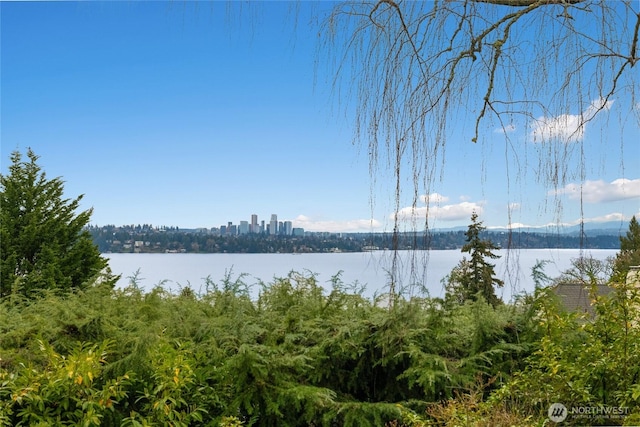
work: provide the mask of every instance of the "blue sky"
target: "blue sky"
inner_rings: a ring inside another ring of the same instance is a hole
[[[391,231],[394,212],[392,174],[383,170],[372,184],[366,147],[353,145],[351,119],[341,108],[331,90],[330,78],[317,53],[318,27],[308,20],[309,3],[301,3],[298,17],[287,2],[267,3],[257,8],[245,5],[240,18],[227,19],[228,12],[235,17],[237,5],[228,10],[226,3],[156,2],[1,2],[1,163],[5,174],[10,151],[33,148],[48,176],[63,176],[69,198],[84,193],[83,208],[94,207],[92,224],[143,224],[208,227],[249,219],[252,213],[267,221],[272,213],[310,231]],[[449,141],[443,175],[422,198],[430,200],[435,227],[466,226],[474,209],[487,226],[505,226],[509,223],[537,226],[553,223],[575,224],[581,217],[588,221],[615,220],[622,223],[640,212],[640,136],[637,118],[629,118],[621,127],[617,117],[630,110],[628,99],[616,99],[575,137],[583,147],[584,173],[555,189],[535,177],[540,172],[535,155],[545,149],[531,140],[537,135],[559,135],[572,125],[572,115],[589,114],[589,107],[578,108],[562,118],[546,118],[546,127],[507,129],[527,160],[516,165],[505,158],[505,132],[488,130],[484,143],[472,144],[468,139]],[[408,200],[402,200],[401,218],[415,215]],[[313,4],[317,13],[329,4]],[[575,161],[578,154],[571,152],[566,161]]]

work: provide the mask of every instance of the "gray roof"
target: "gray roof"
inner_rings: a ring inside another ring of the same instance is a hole
[[[569,311],[573,311],[581,313],[587,313],[592,317],[595,313],[595,312],[591,302],[590,287],[583,284],[575,283],[560,283],[554,287],[554,291],[559,297],[562,304]],[[615,290],[606,284],[598,284],[596,287],[597,296],[606,296]]]

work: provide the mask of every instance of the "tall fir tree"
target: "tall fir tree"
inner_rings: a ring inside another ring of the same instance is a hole
[[[449,297],[461,302],[468,300],[475,300],[478,294],[482,295],[489,304],[496,306],[502,302],[496,295],[494,287],[502,287],[505,283],[495,275],[495,265],[490,263],[487,259],[496,259],[501,257],[492,251],[501,249],[490,240],[481,238],[481,233],[486,229],[482,221],[478,221],[477,213],[473,212],[470,225],[465,233],[467,243],[462,248],[461,252],[470,254],[470,259],[464,257],[452,271],[448,278],[448,291]]]
[[[15,293],[29,297],[41,289],[67,290],[82,288],[89,285],[88,281],[107,267],[107,260],[102,258],[89,233],[84,228],[90,220],[92,209],[77,213],[82,196],[72,199],[64,199],[64,184],[61,178],[48,179],[37,162],[39,158],[30,148],[27,153],[28,161],[23,161],[22,154],[17,151],[10,154],[11,164],[7,175],[0,175],[0,298]]]
[[[634,215],[630,221],[628,230],[625,236],[620,236],[620,251],[615,257],[613,269],[613,280],[617,282],[624,282],[630,266],[636,266],[640,265],[640,225]]]

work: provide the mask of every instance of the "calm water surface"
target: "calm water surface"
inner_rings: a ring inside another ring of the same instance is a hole
[[[186,286],[200,292],[206,291],[205,278],[209,277],[213,282],[220,283],[227,273],[231,273],[232,280],[245,273],[244,282],[251,286],[252,295],[257,296],[260,289],[259,282],[271,282],[274,278],[287,276],[291,271],[312,272],[327,289],[331,289],[331,278],[341,272],[342,283],[366,286],[364,295],[371,296],[385,292],[389,282],[389,272],[393,264],[393,253],[388,250],[359,253],[285,254],[106,254],[113,272],[122,276],[117,286],[126,286],[135,272],[139,271],[139,285],[148,290],[159,284],[166,288],[174,291]],[[538,249],[496,251],[503,257],[495,261],[497,275],[505,281],[505,287],[497,292],[507,301],[515,294],[532,291],[534,286],[530,277],[531,269],[538,260],[549,260],[544,272],[551,277],[556,277],[570,266],[571,260],[582,255],[602,259],[615,255],[618,250]],[[442,250],[436,251],[400,252],[396,261],[400,275],[400,282],[397,286],[409,294],[417,294],[421,288],[426,289],[431,296],[444,296],[444,290],[441,281],[462,258],[460,250]]]

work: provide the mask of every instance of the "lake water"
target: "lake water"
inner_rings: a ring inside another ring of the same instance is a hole
[[[390,270],[393,264],[393,251],[374,251],[361,253],[268,254],[106,254],[113,273],[122,275],[117,287],[126,286],[135,272],[139,270],[138,285],[148,290],[159,284],[173,291],[189,286],[198,292],[205,292],[205,277],[219,284],[228,272],[234,280],[242,273],[246,284],[251,285],[251,294],[257,297],[260,287],[256,285],[261,281],[268,283],[277,277],[286,277],[291,271],[316,273],[319,283],[331,290],[331,278],[340,272],[343,283],[365,285],[364,295],[371,297],[387,291]],[[571,266],[571,260],[582,255],[603,260],[616,254],[618,250],[540,249],[498,250],[502,258],[494,260],[496,272],[505,282],[505,286],[497,292],[506,302],[514,295],[524,291],[531,292],[534,288],[530,275],[531,269],[538,260],[549,260],[544,270],[549,277],[556,277]],[[396,263],[399,273],[396,288],[403,288],[408,295],[419,294],[419,287],[424,287],[434,297],[444,296],[442,280],[461,259],[463,254],[458,250],[442,250],[438,251],[400,251]]]

